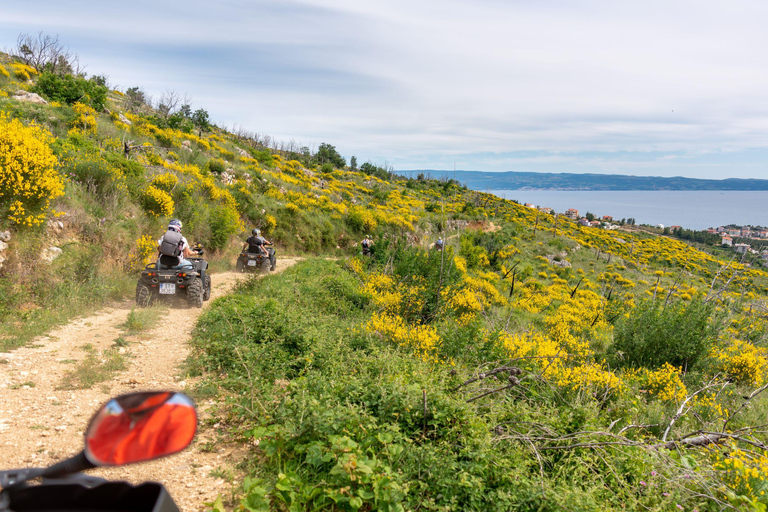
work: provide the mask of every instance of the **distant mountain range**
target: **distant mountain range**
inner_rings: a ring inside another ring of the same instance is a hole
[[[396,173],[407,177],[417,178],[420,174],[433,179],[454,179],[473,190],[518,190],[522,189],[535,190],[690,190],[768,191],[768,180],[758,179],[743,179],[731,178],[719,180],[676,177],[653,177],[607,174],[538,173],[534,172],[500,172],[425,170],[396,171]]]

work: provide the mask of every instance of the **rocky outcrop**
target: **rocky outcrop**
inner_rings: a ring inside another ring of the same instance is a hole
[[[44,262],[51,263],[55,259],[60,256],[63,252],[61,248],[53,246],[46,248],[42,251],[41,258]]]
[[[39,104],[48,104],[48,102],[38,95],[38,94],[22,90],[18,90],[17,92],[13,94],[12,98],[18,101],[22,101],[27,102]]]
[[[2,268],[5,261],[6,261],[5,252],[8,248],[8,243],[11,239],[10,231],[2,231],[0,234],[0,269]]]

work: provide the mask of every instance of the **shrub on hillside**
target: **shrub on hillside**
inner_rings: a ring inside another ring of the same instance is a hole
[[[120,169],[103,160],[94,159],[77,162],[70,168],[72,180],[81,184],[92,193],[104,194],[111,191],[125,188],[124,180]]]
[[[655,368],[661,367],[666,363],[684,370],[688,370],[706,357],[710,350],[717,342],[722,323],[718,319],[715,313],[715,306],[700,299],[696,299],[688,303],[680,301],[665,305],[662,301],[642,301],[632,313],[626,316],[616,325],[613,345],[611,350],[615,366]]]
[[[223,160],[217,159],[212,159],[207,163],[207,168],[211,173],[216,174],[222,174],[226,169],[226,164]]]
[[[9,220],[18,225],[36,226],[44,222],[48,212],[51,200],[64,194],[64,184],[62,178],[57,171],[58,161],[49,144],[51,140],[50,134],[41,127],[34,125],[26,126],[16,119],[11,120],[4,114],[0,114],[0,209],[4,210]]]
[[[217,205],[211,208],[209,221],[210,227],[210,235],[206,244],[207,247],[212,250],[218,250],[224,247],[228,242],[230,237],[235,235],[242,230],[243,227],[240,221],[240,216],[236,210],[226,205]]]
[[[174,210],[174,202],[170,195],[164,191],[150,184],[142,193],[142,205],[146,212],[151,215],[157,217],[164,217],[172,215]]]
[[[92,107],[97,111],[103,110],[106,102],[108,89],[94,82],[89,81],[82,77],[76,77],[72,75],[60,76],[45,70],[38,79],[32,91],[41,94],[50,100],[73,105],[78,102],[86,104]]]
[[[80,130],[86,133],[90,133],[95,134],[97,127],[97,112],[91,107],[79,102],[74,104],[73,108],[75,115],[74,119],[70,123],[70,127],[74,129]]]

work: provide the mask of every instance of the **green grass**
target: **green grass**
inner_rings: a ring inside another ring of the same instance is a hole
[[[62,390],[89,389],[95,385],[112,379],[115,373],[126,369],[127,365],[127,355],[121,354],[117,347],[111,347],[105,350],[100,353],[87,344],[84,348],[87,353],[86,357],[71,370],[65,373],[57,388]]]
[[[129,335],[138,333],[149,330],[158,324],[168,312],[167,306],[157,305],[153,305],[149,307],[137,309],[132,308],[125,321],[121,326]]]

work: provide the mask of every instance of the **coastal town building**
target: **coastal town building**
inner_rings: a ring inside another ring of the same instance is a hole
[[[750,249],[750,244],[738,243],[733,245],[734,250],[738,253],[741,254],[746,254]]]
[[[724,236],[722,236],[721,243],[721,245],[728,246],[732,246],[733,242],[732,238],[730,236],[726,235]]]
[[[587,227],[591,226],[590,225],[590,221],[587,219],[583,217],[577,221],[579,225]]]
[[[579,213],[577,209],[576,209],[571,208],[566,210],[565,215],[567,217],[573,220],[578,220],[579,218]]]

